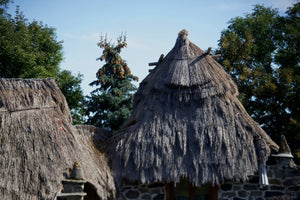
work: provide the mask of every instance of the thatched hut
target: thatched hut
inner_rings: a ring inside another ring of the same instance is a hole
[[[107,199],[114,196],[115,191],[113,179],[105,158],[103,154],[99,152],[96,144],[100,141],[105,131],[92,126],[81,126],[73,127],[71,124],[71,115],[65,98],[53,79],[36,80],[22,79],[0,79],[0,187],[0,199],[18,199],[27,200],[41,199],[54,200],[62,188],[62,180],[69,176],[69,172],[75,162],[81,163],[84,177],[87,182],[85,188],[88,195],[86,199],[90,196],[94,199]]]
[[[130,118],[122,129],[108,143],[112,167],[116,182],[120,184],[124,180],[146,184],[158,182],[173,183],[179,183],[184,176],[189,184],[198,187],[208,184],[214,186],[228,180],[237,181],[245,181],[248,177],[258,171],[260,162],[264,165],[270,154],[271,149],[278,150],[278,147],[253,119],[249,116],[237,97],[238,93],[237,86],[219,64],[207,53],[188,40],[187,30],[182,30],[179,34],[175,46],[156,66],[141,83],[134,99],[134,110]],[[172,194],[167,195],[168,199]]]

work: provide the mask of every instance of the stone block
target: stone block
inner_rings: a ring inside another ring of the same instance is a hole
[[[237,197],[234,197],[233,200],[245,200],[245,199]]]
[[[269,179],[269,184],[281,185],[281,183],[280,179]]]
[[[223,184],[220,186],[221,190],[225,191],[229,191],[232,190],[232,184],[226,183],[224,184]]]
[[[291,191],[299,191],[300,193],[300,186],[293,186],[286,188]]]
[[[244,198],[234,197],[233,200],[246,200]]]
[[[237,191],[241,190],[241,185],[233,185],[233,190]]]
[[[289,191],[288,192],[287,190],[286,195],[290,196],[294,196],[295,194],[295,192]]]
[[[227,198],[225,197],[230,198],[237,196],[236,195],[236,193],[234,192],[225,192],[227,193],[223,193],[222,196],[223,197]]]
[[[293,177],[298,176],[300,179],[300,170],[298,169],[291,169],[287,170],[286,178],[287,177]]]
[[[283,185],[286,186],[294,186],[300,184],[300,179],[299,178],[295,178],[293,179],[288,179],[283,182]]]
[[[275,191],[266,191],[265,194],[264,198],[265,196],[265,198],[274,197],[279,197],[285,194],[283,192]]]
[[[284,169],[278,169],[276,170],[275,171],[275,175],[277,178],[281,178],[285,176],[286,172],[286,170]]]
[[[260,191],[251,191],[250,196],[255,197],[259,197],[263,195],[264,194]]]
[[[151,199],[151,195],[149,194],[143,194],[141,197],[142,200],[150,200]]]
[[[247,191],[238,191],[239,198],[240,197],[247,197],[248,196]]]
[[[165,197],[164,194],[160,194],[156,195],[153,199],[154,200],[164,200]]]
[[[257,185],[251,184],[245,184],[243,188],[245,189],[243,190],[257,190],[258,189]]]
[[[128,190],[130,191],[126,192],[125,196],[129,199],[135,199],[139,197],[139,195],[140,195],[138,191],[132,190]]]
[[[159,194],[160,193],[160,189],[158,188],[153,189],[149,190],[151,191],[151,194]]]
[[[270,189],[273,190],[284,190],[285,188],[286,187],[275,185],[270,186]]]

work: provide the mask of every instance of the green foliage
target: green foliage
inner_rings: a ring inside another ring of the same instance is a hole
[[[88,123],[101,127],[109,128],[114,131],[119,129],[129,116],[132,110],[133,95],[137,88],[130,82],[139,80],[138,78],[132,75],[126,62],[120,57],[121,49],[127,46],[125,35],[120,37],[116,46],[107,41],[107,37],[103,38],[103,36],[97,45],[103,50],[101,57],[97,59],[106,63],[96,72],[97,80],[94,81],[89,85],[97,87],[88,98]]]
[[[227,29],[222,32],[217,52],[223,55],[219,61],[230,74],[239,87],[240,94],[239,98],[248,112],[264,129],[276,142],[279,142],[281,134],[285,135],[292,149],[296,150],[300,149],[300,122],[299,107],[300,103],[299,88],[300,79],[299,60],[299,41],[300,37],[299,2],[287,11],[287,16],[280,16],[277,10],[259,5],[254,6],[253,12],[243,17],[237,17],[231,20]]]
[[[58,73],[59,69],[58,65],[63,60],[62,51],[62,46],[61,42],[57,42],[54,29],[43,25],[43,24],[36,21],[28,22],[21,12],[17,9],[15,18],[5,15],[0,18],[0,31],[1,35],[0,42],[0,77],[6,77],[13,78],[11,77],[28,78],[38,78],[53,77]]]
[[[0,78],[40,78],[55,77],[58,84],[66,98],[70,108],[74,123],[79,123],[83,122],[83,117],[84,113],[83,106],[83,94],[80,85],[82,79],[82,75],[72,76],[71,72],[64,70],[60,72],[59,65],[63,58],[62,49],[62,42],[57,42],[55,29],[42,24],[36,21],[28,22],[22,13],[21,13],[17,7],[15,18],[12,18],[6,11],[9,0],[0,0],[0,6],[4,7],[0,13]]]
[[[0,15],[4,14],[5,11],[8,7],[9,2],[10,4],[10,0],[0,0]]]
[[[65,97],[68,103],[68,105],[71,111],[71,113],[73,120],[73,124],[83,124],[84,122],[84,117],[85,111],[84,104],[85,102],[82,89],[81,89],[80,85],[82,81],[83,76],[82,74],[78,74],[74,77],[71,72],[67,70],[62,70],[57,74],[55,78],[57,83]]]

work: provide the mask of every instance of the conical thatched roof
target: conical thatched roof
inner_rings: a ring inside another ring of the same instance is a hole
[[[133,114],[124,127],[109,143],[113,170],[118,182],[122,178],[143,183],[160,181],[179,182],[181,176],[185,176],[197,186],[205,183],[218,184],[225,180],[244,180],[258,170],[258,160],[265,162],[270,153],[270,148],[278,149],[278,147],[251,117],[247,113],[237,98],[238,93],[237,87],[230,77],[214,59],[188,40],[187,31],[183,30],[179,34],[175,46],[168,54],[142,82],[135,96]]]
[[[53,200],[60,191],[62,187],[61,181],[65,179],[64,173],[68,174],[75,161],[81,163],[85,179],[92,185],[100,197],[104,199],[113,196],[115,192],[114,183],[104,155],[99,152],[94,144],[99,142],[104,131],[92,126],[72,126],[70,112],[65,99],[63,95],[53,79],[39,80],[5,79],[0,79],[0,175],[0,199],[18,199],[27,200],[42,199]]]

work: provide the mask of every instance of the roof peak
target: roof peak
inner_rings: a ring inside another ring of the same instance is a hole
[[[181,30],[178,34],[178,36],[188,36],[188,31],[185,29]]]

